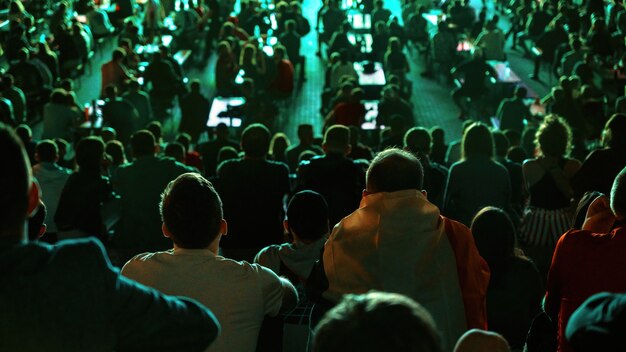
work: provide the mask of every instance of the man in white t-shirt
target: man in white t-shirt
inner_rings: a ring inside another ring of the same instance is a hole
[[[211,308],[222,327],[222,333],[208,351],[255,351],[259,331],[265,315],[273,316],[291,309],[297,304],[297,294],[292,284],[260,265],[234,261],[218,255],[220,237],[227,234],[227,223],[223,218],[222,203],[211,183],[198,174],[186,173],[169,183],[162,196],[160,207],[163,224],[163,234],[174,242],[174,248],[170,251],[139,254],[123,266],[122,274],[139,282],[163,292],[192,298]]]

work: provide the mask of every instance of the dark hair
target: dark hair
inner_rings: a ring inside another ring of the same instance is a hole
[[[238,151],[234,148],[230,146],[224,146],[219,150],[217,158],[218,164],[222,162],[227,160],[236,159],[238,156]]]
[[[104,153],[104,142],[99,137],[89,136],[80,140],[76,148],[76,162],[79,167],[80,172],[84,172],[94,174],[99,174],[101,170],[102,161]]]
[[[366,178],[367,189],[369,193],[386,192],[392,192],[411,189],[421,190],[423,186],[423,168],[417,157],[410,153],[396,148],[391,148],[378,153],[371,163],[367,171]]]
[[[155,152],[155,147],[156,143],[154,135],[150,131],[146,130],[139,130],[132,135],[131,140],[131,146],[134,157],[149,155],[153,155]]]
[[[20,124],[15,128],[15,132],[23,143],[25,144],[30,141],[32,140],[32,131],[30,127],[28,125],[24,124]]]
[[[474,241],[480,254],[488,264],[491,271],[491,278],[490,285],[496,285],[500,283],[507,270],[510,259],[515,257],[515,231],[514,226],[509,217],[503,210],[495,207],[485,207],[478,212],[474,217],[471,224],[471,231],[474,237]]]
[[[604,134],[603,138],[606,145],[610,147],[622,150],[626,150],[626,114],[614,114],[606,123],[604,129]]]
[[[47,208],[43,202],[39,199],[39,204],[37,209],[33,215],[28,219],[28,241],[35,241],[39,238],[42,226],[44,225],[47,212]]]
[[[289,224],[289,228],[294,231],[299,238],[308,241],[316,241],[329,232],[328,206],[323,196],[316,192],[307,190],[296,193],[290,200],[287,210],[287,219]]]
[[[500,131],[493,131],[492,134],[494,142],[495,148],[495,152],[496,156],[501,157],[505,157],[507,153],[510,146],[509,140],[508,139],[504,133]]]
[[[241,136],[241,146],[246,156],[255,157],[263,157],[267,155],[269,148],[270,140],[271,136],[268,128],[261,124],[255,123],[247,127],[243,132]]]
[[[165,157],[170,157],[176,160],[176,161],[183,162],[185,158],[185,148],[181,143],[177,142],[171,142],[166,145],[164,152]]]
[[[124,59],[126,55],[126,51],[122,48],[118,47],[113,51],[112,56],[113,61],[118,61]]]
[[[419,127],[415,127],[410,129],[405,133],[404,138],[404,146],[405,150],[413,153],[420,158],[424,156],[428,156],[431,150],[431,143],[432,141],[430,133],[425,128]]]
[[[527,88],[523,86],[517,86],[514,93],[517,98],[525,98],[527,95]]]
[[[47,139],[48,140],[43,140],[38,143],[36,147],[36,153],[40,162],[56,162],[58,155],[58,148],[54,141]]]
[[[186,152],[189,152],[190,147],[191,143],[191,137],[188,133],[182,132],[176,137],[176,142],[180,143],[184,147]]]
[[[121,165],[125,161],[124,152],[124,148],[123,144],[119,141],[115,140],[112,140],[106,143],[105,151],[108,155],[112,157],[113,165]]]
[[[566,156],[570,153],[572,144],[572,132],[567,122],[557,115],[547,115],[537,131],[535,137],[535,143],[538,149],[540,149],[542,154],[547,156],[558,157]]]
[[[30,171],[30,165],[21,141],[11,128],[0,122],[0,151],[2,151],[4,165],[8,166],[0,174],[0,182],[3,186],[3,190],[0,194],[0,204],[3,204],[3,209],[0,213],[0,237],[15,239],[19,239],[20,233],[17,233],[17,229],[22,226],[26,218],[28,205],[28,194],[31,181]]]
[[[445,134],[444,130],[440,127],[438,126],[434,126],[430,131],[430,132],[432,139],[433,144],[441,144],[441,145],[445,144]]]
[[[350,145],[350,129],[343,125],[333,125],[326,130],[324,137],[324,144],[326,145],[326,149],[330,151],[335,151],[344,152],[346,148]]]
[[[471,125],[464,134],[462,141],[462,149],[463,159],[468,159],[481,156],[491,158],[493,157],[494,149],[493,137],[488,127],[482,123],[475,122]]]
[[[611,191],[610,202],[611,208],[618,219],[623,220],[626,218],[626,167],[622,169],[615,179]]]
[[[308,142],[312,142],[313,138],[313,126],[310,124],[301,124],[298,126],[297,133],[298,137],[301,142],[303,141]]]
[[[185,173],[169,183],[162,194],[160,209],[162,220],[169,231],[175,244],[180,248],[195,249],[206,248],[219,234],[220,225],[223,218],[222,201],[210,182],[197,173]]]
[[[526,153],[523,148],[519,146],[514,146],[516,147],[510,147],[507,152],[506,157],[508,159],[513,162],[520,164],[522,164],[525,159],[527,159],[527,157]]]
[[[385,351],[428,352],[442,352],[440,337],[433,319],[427,310],[408,297],[394,293],[371,292],[361,295],[348,294],[344,296],[339,304],[325,314],[315,330],[313,352],[329,352],[358,351],[362,352]]]
[[[162,124],[158,121],[152,121],[147,124],[145,129],[152,133],[153,137],[154,137],[155,141],[159,141],[161,139],[162,135]]]

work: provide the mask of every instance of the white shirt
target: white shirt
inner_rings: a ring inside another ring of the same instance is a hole
[[[210,309],[216,316],[222,328],[221,334],[207,351],[215,352],[220,351],[254,352],[260,327],[265,315],[276,316],[282,304],[283,292],[281,281],[273,272],[257,264],[251,264],[243,261],[239,262],[216,255],[207,249],[177,249],[164,252],[139,254],[132,259],[121,269],[123,275],[167,294],[189,297],[198,301]]]

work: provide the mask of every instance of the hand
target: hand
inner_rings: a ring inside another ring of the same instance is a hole
[[[590,205],[587,211],[584,223],[581,229],[599,233],[608,233],[612,228],[616,220],[615,216],[610,207],[610,202],[607,196],[603,195],[596,198]]]

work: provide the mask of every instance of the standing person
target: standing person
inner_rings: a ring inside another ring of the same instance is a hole
[[[114,200],[115,196],[109,178],[102,175],[103,164],[105,159],[104,144],[99,137],[88,137],[81,140],[76,147],[76,162],[78,169],[68,179],[59,198],[57,210],[53,217],[59,231],[59,239],[95,236],[106,243],[108,239],[104,220],[102,214],[103,204]]]
[[[314,136],[313,125],[309,124],[302,124],[298,126],[297,132],[299,143],[289,147],[285,152],[287,161],[287,165],[289,166],[291,173],[295,173],[299,165],[299,158],[301,154],[305,151],[311,151],[317,155],[323,154],[323,150],[318,146],[313,144],[314,140]]]
[[[348,127],[340,125],[334,125],[327,130],[324,136],[324,141],[322,145],[325,154],[301,163],[298,172],[298,190],[311,190],[319,193],[327,200],[329,207],[329,217],[331,226],[333,226],[346,216],[358,208],[365,182],[362,167],[346,157],[350,150],[350,131]]]
[[[289,173],[287,166],[283,163],[267,160],[270,141],[270,132],[266,127],[260,124],[252,124],[245,129],[241,137],[241,147],[244,153],[244,157],[240,159],[234,159],[223,162],[217,170],[218,182],[218,190],[224,202],[224,217],[229,222],[230,236],[224,239],[222,246],[225,255],[236,260],[246,260],[251,262],[257,252],[266,246],[272,244],[278,244],[283,242],[282,220],[284,216],[283,211],[283,200],[290,190]]]
[[[197,140],[201,133],[205,131],[210,109],[210,102],[206,97],[202,95],[200,81],[198,80],[192,80],[189,86],[189,93],[183,97],[180,105],[181,107],[181,119],[179,128],[179,132],[184,132],[189,134],[194,142]]]
[[[571,150],[572,134],[570,128],[562,118],[549,114],[539,128],[535,136],[535,144],[539,155],[523,162],[523,171],[526,188],[530,196],[528,206],[525,211],[520,230],[520,237],[529,256],[534,260],[542,274],[546,274],[551,262],[553,251],[559,238],[570,226],[571,215],[569,210],[574,193],[570,183],[572,178],[580,168],[580,161],[568,157]]]
[[[30,175],[28,161],[21,144],[13,132],[0,123],[0,147],[5,165],[10,165],[0,175],[0,182],[5,188],[2,193],[3,210],[0,214],[0,262],[2,266],[0,293],[1,310],[0,351],[26,351],[141,350],[180,349],[188,351],[204,351],[219,333],[219,324],[210,311],[191,300],[167,296],[125,278],[111,265],[101,244],[93,240],[78,240],[68,241],[52,246],[39,242],[27,242],[25,225],[29,215],[37,212],[38,190]],[[68,296],[68,292],[80,292],[80,295]]]
[[[285,33],[281,34],[279,38],[279,42],[286,48],[287,54],[288,59],[293,63],[294,67],[299,67],[300,71],[300,81],[302,82],[305,77],[305,61],[306,57],[304,55],[300,55],[301,43],[301,37],[297,31],[297,24],[295,20],[288,20],[285,24],[286,29]]]
[[[465,226],[440,215],[439,209],[427,200],[422,190],[423,172],[420,162],[413,154],[397,149],[388,149],[378,154],[372,162],[367,173],[366,188],[359,208],[336,225],[324,247],[322,259],[315,267],[307,283],[307,291],[312,299],[318,301],[322,298],[337,303],[345,294],[379,290],[407,295],[424,306],[432,315],[442,334],[444,350],[451,350],[459,337],[468,329],[475,328],[485,329],[487,322],[485,300],[489,278],[488,266],[478,253],[469,229]]]
[[[103,122],[114,129],[117,133],[117,139],[121,141],[124,145],[129,144],[131,136],[140,125],[140,122],[138,113],[134,106],[128,101],[118,96],[118,90],[113,84],[105,88],[105,103],[102,109]]]
[[[217,50],[218,56],[215,68],[215,81],[217,93],[218,96],[229,96],[233,94],[235,88],[234,83],[238,70],[238,66],[231,48],[231,46],[227,41],[223,41],[218,44]]]
[[[35,157],[38,164],[33,166],[33,175],[37,180],[42,190],[42,194],[41,198],[47,208],[47,212],[44,222],[47,226],[47,237],[56,240],[58,230],[54,218],[63,188],[71,174],[71,170],[62,167],[57,164],[59,157],[58,149],[55,143],[50,140],[43,140],[37,144]]]
[[[493,136],[486,125],[479,123],[473,123],[467,130],[462,139],[462,160],[455,163],[450,167],[444,198],[444,212],[447,216],[469,225],[475,214],[483,207],[489,205],[509,210],[511,196],[511,188],[509,175],[505,167],[493,160],[494,154]]]
[[[123,275],[167,294],[190,297],[207,306],[213,307],[213,311],[222,326],[222,333],[211,346],[210,351],[254,351],[262,321],[265,315],[274,316],[292,309],[297,303],[298,297],[294,287],[287,279],[281,278],[261,265],[235,261],[218,255],[220,239],[228,234],[228,226],[223,217],[221,200],[211,183],[198,174],[186,173],[169,183],[165,189],[159,207],[163,221],[163,234],[173,242],[174,249],[162,252],[140,254],[125,264],[122,270]]]
[[[526,338],[533,319],[540,312],[544,281],[534,263],[523,255],[521,251],[516,245],[516,235],[514,226],[509,217],[502,209],[491,207],[485,207],[479,211],[472,221],[471,229],[478,251],[488,264],[491,271],[491,276],[487,293],[487,312],[489,329],[503,335],[514,350],[523,349]]]
[[[588,209],[586,219],[582,230],[572,229],[565,233],[558,241],[550,268],[544,306],[545,311],[553,322],[558,322],[558,340],[560,352],[578,351],[575,339],[567,342],[565,333],[572,314],[584,301],[596,293],[605,292],[626,293],[626,283],[622,274],[626,269],[623,253],[626,248],[626,184],[626,168],[615,177],[609,198],[602,196],[594,200]]]
[[[122,48],[118,48],[113,51],[112,60],[102,65],[101,70],[101,91],[100,96],[105,96],[105,88],[112,84],[119,89],[121,88],[124,81],[131,78],[132,76],[123,63],[126,56],[125,52]]]
[[[151,100],[149,94],[142,90],[141,86],[137,80],[134,79],[129,82],[128,91],[122,94],[122,98],[131,103],[136,110],[139,118],[138,122],[138,126],[145,126],[152,121],[153,117]]]
[[[610,194],[610,188],[615,177],[626,165],[626,115],[622,114],[615,114],[606,122],[602,136],[602,144],[603,148],[592,151],[584,161],[580,169],[574,176],[572,180],[572,185],[576,199],[580,198],[588,191],[597,191],[606,195]]]
[[[158,206],[161,192],[170,181],[182,174],[188,172],[193,172],[193,169],[171,159],[157,156],[157,145],[154,135],[146,130],[141,130],[132,135],[130,146],[132,151],[133,161],[118,168],[116,176],[113,180],[114,188],[121,198],[121,212],[120,221],[113,238],[113,243],[119,263],[122,264],[135,255],[142,252],[163,250],[171,248],[171,243],[160,234],[161,223]]]
[[[221,149],[225,147],[229,147],[234,149],[235,153],[241,148],[237,141],[230,138],[229,134],[230,134],[228,126],[223,123],[219,123],[215,129],[215,137],[207,142],[200,144],[197,149],[201,156],[203,163],[203,169],[207,178],[211,178],[215,176],[218,165],[218,155]]]

